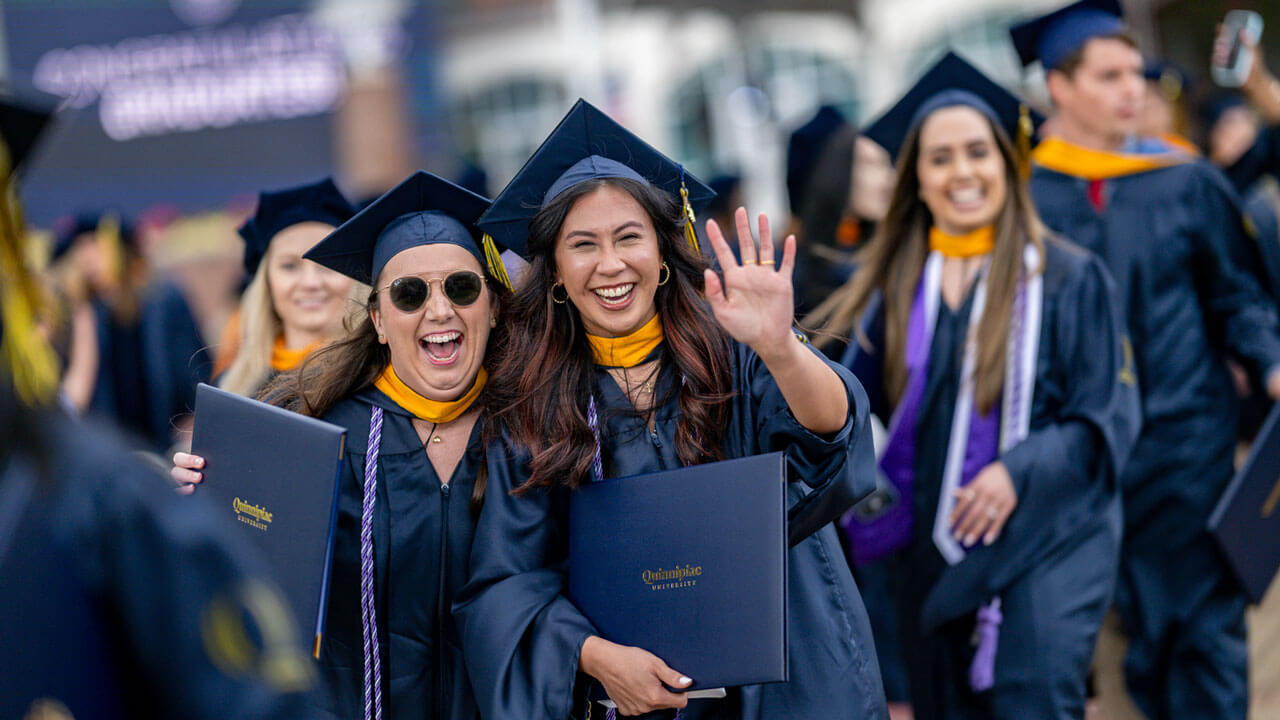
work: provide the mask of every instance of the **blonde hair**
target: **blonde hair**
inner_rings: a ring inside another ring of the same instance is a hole
[[[275,341],[284,332],[283,323],[272,302],[268,271],[272,250],[270,244],[254,276],[243,294],[240,305],[240,346],[236,356],[218,383],[219,388],[244,396],[255,396],[268,381],[272,372],[271,360]],[[345,303],[347,310],[327,335],[330,340],[338,340],[355,325],[366,305],[362,298],[367,297],[370,291],[367,285],[353,281]]]

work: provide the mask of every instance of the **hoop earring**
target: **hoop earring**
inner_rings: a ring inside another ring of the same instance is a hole
[[[669,267],[665,261],[661,264],[661,269],[666,271],[666,277],[664,278],[661,277],[661,270],[660,273],[660,279],[657,285],[662,286],[666,284],[670,280],[671,276],[671,271]]]
[[[557,304],[565,304],[568,299],[568,294],[562,283],[557,283],[552,286],[550,293],[551,299]],[[560,299],[556,296],[555,291],[557,288],[564,289],[564,299]]]

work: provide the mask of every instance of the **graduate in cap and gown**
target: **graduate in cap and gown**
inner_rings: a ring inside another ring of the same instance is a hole
[[[51,259],[61,279],[74,326],[64,353],[67,362],[61,390],[68,404],[78,412],[113,421],[132,438],[137,448],[162,453],[169,449],[184,418],[193,410],[196,384],[210,380],[212,364],[205,343],[182,291],[170,279],[152,273],[133,226],[114,212],[80,214],[57,221]],[[88,332],[77,332],[76,322],[92,326]]]
[[[23,227],[11,170],[23,161],[49,117],[41,110],[0,99],[0,357],[0,555],[0,718],[194,718],[205,719],[308,718],[307,696],[316,686],[316,675],[285,604],[259,564],[202,503],[177,497],[161,473],[126,450],[113,433],[70,417],[56,404],[57,358],[37,324],[44,309],[36,278],[23,264]]]
[[[480,707],[485,719],[584,717],[594,712],[587,693],[598,683],[626,717],[680,708],[684,718],[886,718],[887,712],[865,612],[831,522],[875,486],[866,396],[853,376],[809,347],[792,331],[795,238],[788,238],[777,266],[767,217],[760,217],[758,249],[744,209],[736,217],[742,263],[738,264],[715,223],[706,232],[724,274],[709,270],[696,245],[692,215],[710,196],[709,188],[585,101],[579,101],[495,201],[480,223],[494,237],[532,260],[511,305],[510,336],[492,383],[503,426],[527,452],[528,480],[519,486],[501,485],[519,473],[493,473],[472,552],[471,578],[454,607]],[[692,681],[642,648],[620,646],[603,639],[564,595],[568,497],[579,484],[782,450],[789,465],[789,682],[730,689],[724,700],[689,700],[678,692]]]
[[[1021,170],[1034,119],[1025,106],[954,53],[947,54],[866,132],[898,159],[898,180],[886,219],[860,258],[859,270],[833,301],[826,328],[855,334],[844,360],[866,387],[874,410],[890,428],[881,463],[890,500],[870,516],[855,512],[844,524],[855,560],[866,563],[896,551],[899,619],[915,717],[924,720],[955,718],[1084,718],[1085,682],[1096,636],[1111,598],[1121,537],[1117,475],[1137,433],[1140,410],[1109,274],[1097,258],[1044,230],[1035,214]]]
[[[217,382],[222,389],[252,397],[276,374],[296,369],[313,351],[344,334],[344,320],[362,305],[369,289],[344,275],[301,257],[313,246],[354,215],[354,209],[329,178],[322,181],[278,191],[260,193],[256,210],[238,230],[244,241],[244,268],[250,281],[242,297],[238,313],[239,342],[235,358]]]
[[[1263,267],[1255,242],[1246,234],[1235,193],[1220,172],[1205,163],[1178,152],[1146,152],[1133,136],[1142,90],[1142,58],[1126,31],[1117,1],[1087,0],[1013,28],[1010,32],[1024,65],[1040,60],[1055,107],[1055,137],[1044,140],[1033,154],[1032,195],[1046,225],[1101,256],[1113,276],[1132,343],[1143,408],[1143,429],[1121,477],[1126,532],[1115,603],[1129,642],[1125,671],[1128,690],[1147,717],[1245,717],[1249,700],[1244,594],[1206,528],[1208,518],[1232,474],[1237,432],[1237,398],[1225,360],[1231,355],[1247,370],[1253,386],[1280,395],[1280,345],[1274,301],[1263,292],[1251,269]]]
[[[502,446],[488,455],[482,437],[489,356],[499,305],[508,291],[497,248],[474,225],[489,201],[421,170],[344,223],[303,257],[372,287],[367,315],[349,336],[317,351],[299,372],[280,375],[261,395],[266,401],[348,428],[344,460],[340,474],[337,525],[321,669],[334,698],[327,714],[340,718],[475,719],[477,710],[449,606],[465,579],[473,530],[489,470],[506,458]],[[181,482],[198,481],[199,458],[179,455],[172,475]]]

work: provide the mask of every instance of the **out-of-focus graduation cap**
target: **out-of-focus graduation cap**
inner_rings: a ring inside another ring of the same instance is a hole
[[[564,190],[585,181],[603,178],[626,178],[659,188],[683,200],[686,214],[686,235],[696,248],[692,225],[694,214],[700,212],[714,196],[714,192],[680,165],[661,153],[581,98],[498,196],[480,221],[480,226],[504,246],[526,258],[532,255],[528,242],[530,219]]]
[[[0,155],[0,210],[0,374],[8,377],[20,399],[29,404],[48,402],[57,391],[58,361],[36,323],[41,294],[37,281],[25,266],[20,212],[13,194],[7,191],[52,118],[52,103],[44,107],[10,98],[0,98],[0,138],[4,146]]]
[[[317,222],[337,227],[351,219],[355,212],[349,201],[344,197],[329,177],[318,182],[278,191],[260,193],[256,212],[245,221],[238,231],[245,242],[243,261],[246,272],[250,277],[255,274],[274,236],[286,228],[305,222]]]
[[[791,133],[788,143],[787,155],[786,184],[790,209],[793,214],[798,214],[803,206],[804,195],[819,158],[836,132],[848,124],[843,115],[832,106],[823,105],[812,118]]]
[[[304,257],[366,284],[372,284],[388,261],[398,253],[414,247],[441,243],[454,244],[470,252],[495,279],[510,289],[510,283],[493,239],[481,233],[476,223],[490,205],[490,201],[433,174],[420,170],[367,206],[306,253]]]
[[[53,239],[50,261],[57,261],[69,251],[80,236],[87,233],[104,233],[111,236],[110,242],[114,244],[126,244],[137,251],[137,237],[133,224],[126,218],[121,217],[116,211],[100,210],[98,211],[84,211],[76,214],[61,217],[54,222],[52,227]]]
[[[1057,68],[1062,61],[1081,48],[1092,38],[1120,33],[1126,30],[1120,0],[1081,0],[1050,13],[1012,27],[1010,33],[1016,50],[1023,65],[1029,65],[1039,58],[1046,71]]]
[[[1043,116],[1030,109],[1024,102],[997,84],[954,52],[948,52],[918,80],[897,103],[867,128],[864,134],[883,147],[896,159],[910,133],[932,113],[944,107],[965,106],[975,109],[1005,131],[1020,151],[1026,152],[1037,127],[1044,121]]]
[[[7,98],[0,97],[0,132],[8,153],[8,166],[3,168],[6,174],[22,169],[24,163],[36,146],[38,140],[47,127],[52,117],[53,110],[51,105],[44,107]]]

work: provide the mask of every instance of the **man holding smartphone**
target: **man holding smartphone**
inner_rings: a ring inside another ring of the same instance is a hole
[[[1280,338],[1274,306],[1247,268],[1258,267],[1257,246],[1246,236],[1235,194],[1221,173],[1189,154],[1137,136],[1144,85],[1142,56],[1126,30],[1116,0],[1084,0],[1010,30],[1023,64],[1041,60],[1055,111],[1055,137],[1045,139],[1033,154],[1032,192],[1043,220],[1051,228],[1100,255],[1113,273],[1129,327],[1144,412],[1144,428],[1121,478],[1126,524],[1115,603],[1130,642],[1125,668],[1129,692],[1148,718],[1245,718],[1249,707],[1244,594],[1206,530],[1207,519],[1233,472],[1238,403],[1225,358],[1235,356],[1272,398],[1280,395]]]

